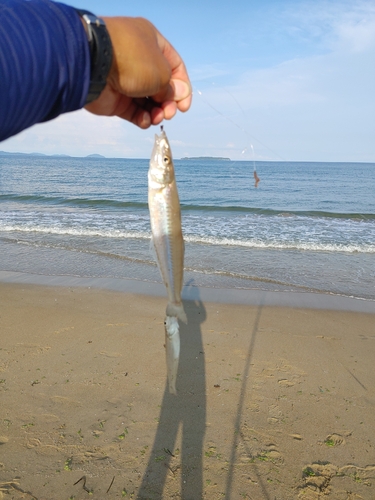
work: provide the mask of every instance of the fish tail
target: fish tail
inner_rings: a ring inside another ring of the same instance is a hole
[[[182,303],[169,302],[167,306],[166,313],[167,316],[177,318],[186,323],[187,323],[187,319],[186,314],[184,310],[183,305]]]

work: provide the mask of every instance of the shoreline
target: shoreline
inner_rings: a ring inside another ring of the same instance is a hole
[[[348,311],[375,314],[375,301],[373,300],[330,294],[307,292],[283,291],[269,291],[258,289],[238,289],[201,287],[185,285],[182,292],[182,300],[197,300],[207,302],[256,306],[268,306],[339,311]],[[0,284],[7,283],[63,287],[93,288],[138,295],[166,297],[166,293],[164,285],[160,283],[123,278],[83,277],[64,275],[46,275],[7,271],[0,271]]]

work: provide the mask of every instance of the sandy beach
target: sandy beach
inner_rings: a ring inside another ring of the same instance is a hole
[[[181,356],[176,397],[167,393],[163,321],[166,300],[163,296],[133,294],[96,288],[9,283],[0,285],[0,330],[0,499],[31,499],[46,500],[134,498],[141,499],[250,499],[281,500],[298,499],[373,500],[375,496],[375,454],[373,432],[375,425],[375,315],[365,312],[268,305],[250,305],[196,300],[184,301],[189,324],[181,326]]]

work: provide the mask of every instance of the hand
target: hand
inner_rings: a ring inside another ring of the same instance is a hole
[[[103,17],[111,38],[113,49],[113,60],[111,69],[107,79],[107,84],[98,98],[84,107],[89,111],[97,115],[118,116],[144,129],[151,125],[157,125],[164,119],[170,120],[178,110],[184,112],[188,110],[191,104],[192,94],[191,86],[185,66],[181,58],[172,46],[148,20],[141,18],[119,17]]]

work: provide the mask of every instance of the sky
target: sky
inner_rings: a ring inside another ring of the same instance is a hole
[[[222,156],[237,160],[375,162],[375,4],[373,0],[204,0],[184,2],[177,0],[138,0],[134,2],[119,0],[75,0],[67,3],[103,15],[143,16],[150,20],[174,46],[185,61],[193,86],[193,102],[190,111],[178,115],[164,124],[175,158],[190,156]],[[0,144],[0,150],[81,156],[97,153],[110,157],[149,158],[157,126],[144,131],[118,118],[98,117],[83,110],[63,115],[50,122],[37,125]]]

